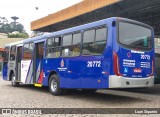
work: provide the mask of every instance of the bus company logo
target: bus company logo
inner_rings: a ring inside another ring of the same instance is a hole
[[[131,56],[131,52],[128,52],[127,55],[128,58],[132,57]]]
[[[64,67],[64,60],[62,58],[60,65],[62,67]]]
[[[60,68],[56,68],[60,71],[66,71],[67,69],[68,68],[64,67],[64,60],[62,59],[60,63]]]

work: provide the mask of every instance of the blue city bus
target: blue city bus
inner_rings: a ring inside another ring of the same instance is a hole
[[[4,57],[8,58],[7,64],[4,64],[3,68],[6,69],[5,65],[9,65],[7,71],[3,71],[3,79],[11,82],[13,86],[17,86],[21,83],[22,84],[33,84],[40,87],[43,86],[49,86],[50,94],[56,95],[60,95],[64,93],[67,89],[80,89],[90,91],[96,91],[97,89],[118,88],[133,88],[150,87],[154,85],[154,35],[153,28],[143,23],[129,19],[113,17],[79,26],[55,32],[32,38],[26,39],[23,42],[7,46],[9,55],[7,57],[4,53]]]

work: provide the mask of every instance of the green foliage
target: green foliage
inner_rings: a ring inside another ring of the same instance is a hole
[[[13,23],[7,24],[9,23],[5,24],[0,24],[2,25],[0,29],[0,33],[10,33],[16,31],[20,32],[21,33],[25,32],[24,29],[23,25],[21,24],[17,24],[13,29]]]
[[[15,34],[8,34],[8,38],[28,38],[29,37],[27,33],[19,33]]]
[[[0,33],[8,33],[6,34],[11,33],[13,33],[11,32],[17,31],[21,33],[25,33],[24,26],[22,24],[18,23],[14,24],[14,22],[8,23],[8,20],[4,17],[0,17]]]
[[[11,24],[0,24],[2,25],[0,29],[0,33],[9,33],[13,32],[13,30],[10,25]]]
[[[24,32],[24,26],[21,24],[17,24],[15,28],[15,31],[19,31],[20,33]]]

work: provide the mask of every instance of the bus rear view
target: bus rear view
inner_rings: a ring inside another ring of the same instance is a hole
[[[114,43],[113,46],[113,73],[114,74],[109,77],[109,87],[112,88],[142,87],[149,87],[154,85],[154,47],[153,42],[154,44],[153,37],[153,29],[149,26],[145,24],[131,20],[121,19],[117,19],[116,24],[115,32],[116,32],[115,36],[113,38]]]

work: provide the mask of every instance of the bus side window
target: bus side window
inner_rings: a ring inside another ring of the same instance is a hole
[[[70,35],[65,35],[63,38],[63,42],[62,47],[63,45],[62,50],[62,56],[66,57],[71,56],[71,48],[70,47],[72,43],[72,34],[68,34]]]
[[[84,31],[83,38],[82,52],[83,55],[90,55],[94,54],[94,51],[92,50],[92,46],[95,46],[93,45],[95,38],[95,29],[91,29],[91,30]]]
[[[16,46],[12,46],[10,52],[10,60],[13,61],[15,60],[16,50]]]
[[[107,32],[106,27],[101,27],[103,28],[99,28],[90,30],[84,31],[83,41],[82,52],[83,55],[98,55],[102,54],[105,48],[106,44]]]
[[[54,47],[53,43],[54,45],[54,38],[51,38],[47,40],[47,47],[49,48]]]
[[[36,56],[40,59],[43,59],[44,47],[44,41],[43,43],[39,43],[37,46],[38,54],[37,52],[38,55]]]
[[[80,51],[81,37],[81,33],[77,33],[73,34],[73,43],[71,48],[72,54],[71,52],[71,56],[79,56],[80,55]]]
[[[3,54],[4,62],[8,62],[9,52],[9,48],[7,47],[5,47]]]
[[[60,48],[61,44],[61,37],[58,37],[54,38],[50,38],[47,40],[47,44],[46,48],[47,46],[46,51],[46,57],[49,58],[56,58],[60,56],[61,50],[61,46]]]
[[[59,57],[61,52],[61,46],[60,48],[61,44],[61,37],[57,37],[59,38],[55,38],[54,41],[54,46],[55,46],[54,50],[55,58]]]
[[[96,29],[96,33],[95,42],[95,48],[94,46],[95,53],[100,54],[102,54],[106,46],[107,33],[107,29],[105,28],[98,28],[100,29]]]
[[[19,48],[19,52],[18,57],[21,61],[22,58],[22,48]]]
[[[24,44],[24,52],[23,59],[26,60],[31,60],[32,59],[33,45],[35,44],[31,43],[30,44],[28,43],[26,44]]]

